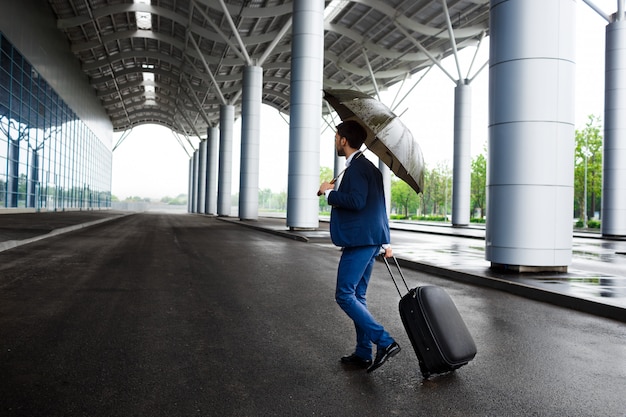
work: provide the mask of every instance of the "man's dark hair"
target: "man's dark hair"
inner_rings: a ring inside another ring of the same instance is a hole
[[[339,124],[336,128],[338,133],[340,137],[345,137],[347,140],[351,148],[355,149],[359,149],[366,139],[367,133],[366,131],[359,122],[353,120],[349,120]]]

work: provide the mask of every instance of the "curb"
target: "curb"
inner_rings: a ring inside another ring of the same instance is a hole
[[[398,258],[399,263],[407,268],[444,277],[456,281],[494,289],[537,301],[545,302],[554,305],[622,322],[626,322],[626,310],[620,307],[596,302],[582,298],[571,296],[554,291],[538,288],[522,283],[515,282],[495,277],[485,277],[480,275],[448,269],[424,263]]]

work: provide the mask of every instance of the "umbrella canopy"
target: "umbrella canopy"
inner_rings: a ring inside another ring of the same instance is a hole
[[[364,93],[351,90],[324,90],[324,98],[334,109],[342,120],[356,120],[365,128],[368,134],[364,144],[376,155],[399,177],[418,193],[423,192],[423,171],[424,163],[421,149],[410,131],[390,109],[379,101]]]

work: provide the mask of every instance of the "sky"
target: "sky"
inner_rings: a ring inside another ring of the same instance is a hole
[[[167,196],[174,197],[188,192],[189,155],[192,151],[186,140],[181,144],[169,129],[154,124],[135,127],[113,153],[112,194],[122,199],[133,196],[156,199]],[[435,66],[416,86],[405,101],[394,111],[408,127],[420,145],[427,165],[432,168],[439,163],[453,165],[454,82]],[[590,114],[603,117],[604,101],[604,35],[607,22],[580,0],[577,3],[577,24],[575,129],[583,129]],[[279,192],[287,190],[289,134],[289,125],[276,109],[262,104],[261,123],[259,188]],[[485,151],[488,131],[488,66],[476,75],[477,70],[488,60],[489,46],[487,37],[478,50],[472,46],[459,52],[462,75],[476,78],[472,81],[471,152],[473,157]],[[332,168],[334,155],[334,132],[325,127],[320,136],[320,165]],[[234,127],[232,193],[238,193],[241,119],[237,119]],[[594,4],[609,15],[617,10],[617,0],[594,0]],[[443,60],[443,67],[456,78],[457,71],[453,57]],[[390,106],[397,92],[393,90],[381,92],[381,101]],[[422,74],[418,74],[406,83],[402,91],[407,91]],[[198,138],[189,138],[194,146],[198,146]],[[114,134],[115,144],[122,134]],[[476,52],[476,58],[470,71],[470,64]]]

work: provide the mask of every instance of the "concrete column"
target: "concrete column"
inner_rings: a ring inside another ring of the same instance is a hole
[[[626,21],[618,20],[606,26],[605,90],[603,165],[602,213],[602,235],[607,237],[626,236],[626,93]]]
[[[232,162],[233,130],[234,120],[234,106],[230,105],[220,105],[220,135],[219,158],[218,192],[217,205],[217,214],[220,216],[229,216],[231,212]]]
[[[188,213],[192,213],[193,201],[193,157],[191,157],[189,161],[189,165],[188,186],[188,199],[187,197],[188,203]]]
[[[206,214],[217,214],[217,185],[218,151],[219,131],[217,127],[209,127],[207,133],[207,158],[206,201]]]
[[[259,169],[261,107],[262,97],[262,84],[263,76],[261,67],[255,66],[249,66],[244,69],[243,80],[242,111],[242,120],[240,172],[239,211],[240,220],[258,220]]]
[[[462,80],[459,80],[455,90],[454,125],[454,148],[453,171],[452,217],[452,222],[453,226],[467,226],[470,222],[471,178],[471,87]]]
[[[193,154],[193,159],[192,190],[192,208],[191,213],[198,213],[198,177],[199,155],[199,151],[196,149]]]
[[[573,174],[574,150],[575,2],[570,0],[491,0],[490,23],[489,150],[488,154],[486,256],[493,267],[502,267],[518,271],[551,270],[564,271],[571,262],[572,251]]]
[[[207,140],[201,140],[199,145],[198,156],[198,178],[197,183],[198,187],[197,212],[203,214],[206,212],[206,166],[207,144]]]
[[[320,152],[320,136],[322,101],[323,40],[324,0],[293,0],[293,15],[291,71],[290,124],[288,180],[287,225],[290,229],[300,228],[315,228],[319,226],[318,199],[316,192],[319,186]]]

